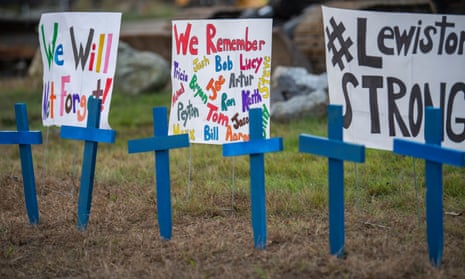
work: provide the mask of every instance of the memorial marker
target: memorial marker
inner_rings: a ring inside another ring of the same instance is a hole
[[[302,134],[299,138],[299,151],[327,157],[329,165],[328,171],[329,201],[329,231],[330,253],[341,258],[344,254],[344,234],[345,236],[344,223],[344,160],[352,161],[361,163],[365,161],[365,147],[361,145],[357,145],[343,142],[343,125],[342,106],[336,105],[328,105],[328,139],[315,136]]]
[[[170,180],[169,150],[174,148],[189,147],[189,139],[188,134],[183,134],[168,136],[167,111],[165,107],[157,107],[153,109],[153,117],[154,137],[150,138],[132,140],[128,141],[128,153],[134,153],[154,151],[155,155],[156,186],[158,219],[160,230],[160,236],[164,239],[168,240],[171,239],[172,233],[172,216],[171,203]]]
[[[26,208],[30,224],[36,225],[39,221],[39,216],[36,192],[36,188],[34,171],[31,144],[42,144],[42,135],[40,131],[29,131],[29,127],[27,113],[27,109],[25,103],[15,103],[15,108],[17,131],[0,131],[0,144],[17,144],[19,145],[24,191]]]
[[[223,145],[223,156],[227,157],[245,155],[250,155],[250,174],[251,196],[252,223],[254,238],[254,242],[255,248],[260,249],[266,248],[267,233],[266,222],[266,210],[265,187],[264,153],[269,152],[283,151],[283,145],[282,138],[278,138],[264,139],[263,135],[262,110],[259,108],[249,109],[249,126],[250,140],[245,142],[230,143]]]
[[[441,147],[441,142],[443,138],[443,127],[442,114],[441,110],[437,108],[427,107],[426,109],[425,130],[424,135],[426,143],[421,143],[400,139],[394,139],[394,152],[400,154],[425,159],[426,193],[426,212],[427,238],[429,254],[429,258],[432,264],[437,267],[441,265],[443,253],[443,203],[442,164],[448,164],[456,166],[465,166],[465,152]]]
[[[78,201],[78,229],[83,230],[87,229],[91,206],[94,179],[98,142],[114,143],[115,141],[116,132],[112,130],[99,129],[101,106],[101,100],[90,97],[88,105],[89,114],[87,120],[87,127],[61,126],[60,137],[65,139],[84,140],[85,142],[82,167],[81,174],[80,189]]]

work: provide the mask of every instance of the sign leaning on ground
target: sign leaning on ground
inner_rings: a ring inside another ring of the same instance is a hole
[[[424,143],[425,107],[430,106],[442,109],[444,147],[465,150],[465,67],[465,16],[398,13],[364,12],[323,7],[323,13],[328,81],[329,85],[330,103],[344,105],[344,140],[379,149],[393,150],[393,138],[404,138]]]
[[[235,20],[181,20],[172,22],[172,55],[171,76],[173,89],[169,125],[169,134],[176,134],[187,133],[191,142],[195,143],[218,144],[241,141],[249,140],[248,117],[250,108],[261,108],[263,112],[263,126],[262,131],[265,138],[269,138],[270,130],[270,95],[271,61],[272,19],[249,19]]]
[[[108,118],[115,71],[121,19],[121,13],[48,13],[41,16],[38,32],[44,72],[43,79],[42,118],[44,126],[63,125],[78,126],[82,127],[86,126],[88,113],[88,101],[90,97],[101,99],[101,111],[100,128],[109,129]]]

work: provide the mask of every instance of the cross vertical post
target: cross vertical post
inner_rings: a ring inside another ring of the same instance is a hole
[[[189,138],[187,134],[168,136],[167,111],[166,107],[155,107],[153,110],[153,119],[154,137],[150,138],[132,140],[128,141],[128,153],[134,153],[154,151],[155,155],[156,188],[157,196],[157,205],[158,219],[160,231],[160,235],[163,239],[167,240],[171,239],[172,233],[172,215],[171,202],[170,177],[169,150],[174,148],[189,147]]]
[[[265,181],[264,158],[264,153],[258,153],[256,154],[250,154],[250,158],[249,163],[250,167],[251,197],[251,206],[253,230],[254,230],[256,237],[255,243],[258,248],[265,248],[267,236],[266,215]],[[262,134],[261,111],[254,111],[250,111],[250,121],[249,132],[251,140],[263,138]]]
[[[39,223],[39,213],[36,192],[36,188],[34,171],[31,144],[42,144],[42,135],[40,131],[29,131],[29,126],[27,114],[27,109],[25,103],[15,103],[15,109],[17,132],[13,131],[0,131],[0,144],[18,144],[19,146],[21,165],[22,171],[24,192],[26,209],[30,224],[35,225]]]
[[[443,251],[443,183],[442,164],[446,163],[451,165],[460,166],[465,166],[465,152],[455,150],[441,147],[443,128],[443,122],[441,109],[429,107],[427,106],[425,120],[425,143],[419,143],[401,139],[394,139],[394,152],[399,154],[421,158],[425,160],[426,192],[426,213],[427,239],[430,261],[434,266],[439,267],[442,261]]]
[[[301,134],[299,137],[299,151],[327,157],[329,166],[328,170],[329,204],[329,231],[330,253],[341,258],[344,254],[344,240],[345,236],[344,221],[344,160],[347,160],[361,163],[365,161],[365,150],[364,146],[347,143],[343,143],[343,125],[342,106],[336,105],[328,105],[328,139],[310,135]]]
[[[343,255],[345,233],[344,222],[344,161],[339,159],[328,157],[328,173],[329,195],[329,229],[330,243],[338,243],[340,244],[333,245],[332,254],[337,254],[339,257]],[[343,141],[343,123],[342,110],[336,109],[332,109],[328,114],[328,123],[332,123],[328,127],[328,137],[334,140]]]
[[[99,129],[101,106],[101,100],[96,98],[90,97],[88,103],[88,108],[87,127],[62,126],[60,133],[61,138],[68,139],[83,140],[85,141],[82,166],[81,174],[80,187],[78,202],[78,222],[77,226],[79,230],[83,230],[87,229],[90,214],[92,198],[96,160],[98,146],[98,142],[114,143],[116,132],[112,130],[107,130]]]
[[[282,138],[272,138],[267,140],[263,138],[262,111],[259,107],[249,110],[249,131],[250,137],[249,141],[245,142],[232,143],[223,145],[223,156],[227,157],[229,156],[250,155],[250,180],[252,225],[254,237],[254,244],[255,248],[260,249],[266,248],[267,235],[266,218],[265,180],[264,159],[264,153],[269,152],[275,152],[283,150]]]
[[[430,253],[430,260],[435,266],[439,266],[442,260],[444,238],[443,235],[443,206],[442,163],[428,160],[425,160],[426,190],[426,211],[427,233],[427,240]],[[425,142],[431,144],[440,146],[442,139],[442,119],[440,110],[432,110],[427,112],[425,119],[426,123],[425,130]]]

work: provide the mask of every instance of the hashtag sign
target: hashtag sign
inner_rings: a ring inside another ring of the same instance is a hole
[[[333,66],[337,64],[342,72],[344,68],[344,64],[341,58],[345,57],[346,61],[349,62],[354,58],[349,51],[349,49],[353,43],[350,38],[344,39],[343,34],[345,30],[345,26],[341,23],[337,24],[336,23],[333,17],[330,19],[330,23],[333,30],[331,33],[328,27],[325,29],[328,38],[328,42],[327,47],[329,51],[333,53],[331,61]],[[336,47],[335,42],[337,40],[339,48]]]

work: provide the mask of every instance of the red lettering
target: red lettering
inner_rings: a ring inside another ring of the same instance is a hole
[[[207,27],[206,34],[206,40],[207,54],[216,53],[217,51],[215,45],[212,40],[213,40],[213,38],[216,34],[216,27],[212,24],[207,24],[206,29]]]
[[[191,39],[190,34],[192,24],[188,23],[185,32],[178,35],[177,27],[175,23],[174,28],[175,39],[176,49],[176,53],[179,55],[181,51],[183,55],[185,55],[187,51],[188,46],[189,48],[189,54],[194,55],[198,55],[198,50],[196,46],[198,45],[198,37],[194,36]]]

